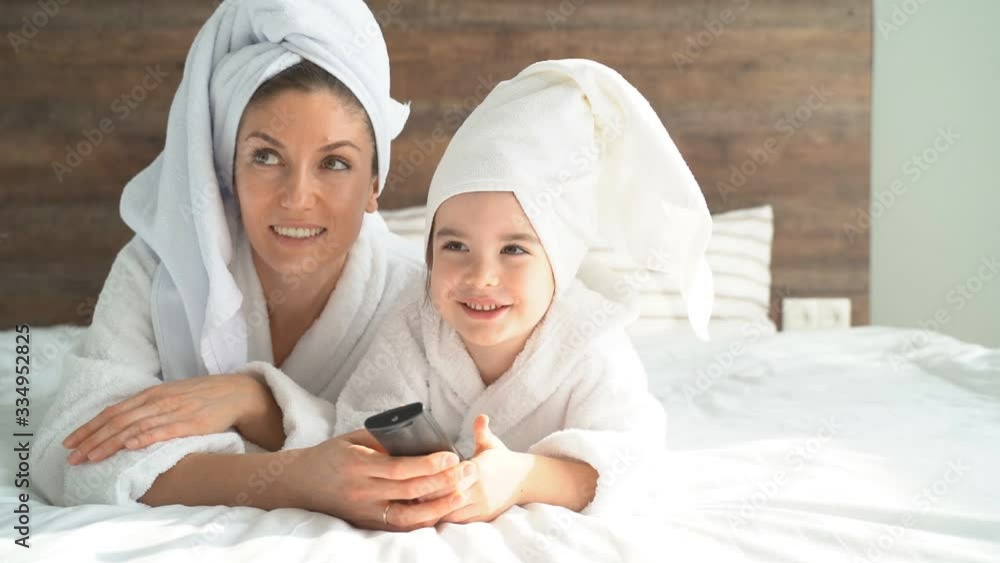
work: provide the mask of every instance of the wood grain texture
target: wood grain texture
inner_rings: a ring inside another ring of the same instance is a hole
[[[694,172],[714,213],[768,202],[774,206],[776,230],[773,254],[772,316],[780,321],[780,299],[789,296],[850,296],[853,325],[869,323],[869,232],[864,213],[869,207],[869,144],[871,48],[871,1],[853,0],[542,0],[378,0],[369,3],[385,32],[391,60],[394,97],[411,102],[411,119],[393,146],[391,173],[381,204],[384,209],[422,204],[434,169],[454,131],[494,85],[539,59],[591,57],[617,69],[649,98]],[[36,1],[0,2],[0,27],[8,41],[0,50],[0,64],[7,87],[0,90],[0,209],[0,329],[19,324],[88,323],[87,303],[96,299],[116,253],[132,235],[118,216],[118,201],[125,184],[161,152],[169,110],[192,39],[216,6],[210,0],[72,0],[54,16],[41,18]],[[71,172],[58,178],[53,167],[106,120],[115,126]],[[115,101],[130,94],[150,68],[157,68],[167,76],[124,116]],[[9,33],[22,34],[32,19],[48,19],[26,43],[10,44]],[[754,165],[763,152],[768,161]]]

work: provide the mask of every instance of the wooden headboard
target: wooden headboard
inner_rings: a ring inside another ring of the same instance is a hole
[[[390,52],[394,98],[411,101],[411,119],[393,146],[393,162],[381,206],[388,209],[422,204],[433,170],[454,131],[493,85],[540,59],[588,57],[616,68],[648,97],[694,172],[714,213],[767,203],[775,208],[772,315],[777,320],[782,296],[843,296],[852,298],[852,325],[869,323],[869,143],[872,18],[870,0],[689,0],[683,1],[537,0],[382,0],[369,3],[384,29]],[[118,215],[118,201],[124,185],[162,150],[168,112],[192,38],[217,5],[210,0],[77,0],[64,6],[27,40],[0,48],[0,63],[14,80],[0,92],[6,134],[0,141],[0,265],[0,330],[18,324],[86,323],[115,254],[132,236]],[[0,14],[11,32],[19,33],[40,9],[35,2],[4,2]],[[138,102],[130,94],[150,71],[166,76]],[[99,139],[94,133],[106,118],[115,128]],[[68,147],[87,149],[92,149],[77,161],[68,156]]]

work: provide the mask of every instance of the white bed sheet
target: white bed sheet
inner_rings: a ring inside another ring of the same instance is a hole
[[[94,505],[62,509],[32,500],[30,551],[14,545],[13,501],[21,490],[14,487],[13,415],[13,332],[0,332],[0,537],[0,560],[7,561],[400,561],[572,561],[897,562],[998,562],[1000,553],[1000,350],[983,348],[934,333],[879,327],[864,327],[841,331],[779,334],[699,345],[692,342],[644,337],[636,342],[649,370],[651,387],[668,409],[670,458],[662,476],[669,485],[662,520],[613,525],[548,506],[516,507],[491,524],[451,525],[404,534],[359,531],[335,518],[306,511],[216,507],[126,508]],[[57,387],[58,357],[79,329],[68,327],[32,328],[31,424],[37,424]]]

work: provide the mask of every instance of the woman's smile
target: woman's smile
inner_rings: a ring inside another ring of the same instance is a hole
[[[327,229],[323,227],[313,226],[302,226],[286,224],[287,225],[271,225],[270,230],[280,244],[295,248],[312,245],[322,239],[327,234]]]

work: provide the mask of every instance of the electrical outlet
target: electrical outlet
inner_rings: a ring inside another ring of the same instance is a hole
[[[782,305],[782,330],[787,331],[810,330],[820,330],[849,328],[851,324],[851,304],[849,298],[785,298]]]

